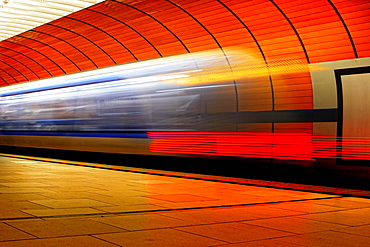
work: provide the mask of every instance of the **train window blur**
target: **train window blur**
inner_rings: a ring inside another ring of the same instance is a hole
[[[107,72],[86,72],[82,72],[80,76],[62,76],[57,78],[28,84],[5,87],[0,93],[0,100],[1,120],[0,127],[2,131],[129,131],[174,130],[197,130],[197,125],[202,93],[201,89],[185,90],[183,85],[179,85],[178,80],[193,76],[192,80],[200,81],[190,73],[201,71],[206,68],[218,66],[225,61],[224,55],[204,54],[199,56],[189,55],[131,64],[111,69]]]
[[[141,130],[145,131],[155,129],[194,129],[195,120],[200,97],[199,92],[193,91],[179,91],[160,93],[156,93],[161,87],[152,82],[136,85],[112,85],[108,82],[95,85],[77,86],[69,88],[55,89],[12,96],[3,97],[1,101],[1,130],[20,131],[50,131],[108,131]]]
[[[197,131],[205,129],[210,132],[215,124],[210,121],[206,127],[200,127],[201,114],[206,112],[232,112],[236,110],[236,101],[234,95],[237,83],[264,76],[268,73],[294,73],[307,70],[307,65],[295,60],[288,63],[277,61],[275,65],[271,65],[269,71],[260,68],[264,62],[249,56],[247,52],[236,49],[230,49],[223,53],[218,50],[187,54],[120,65],[51,78],[22,84],[4,87],[0,89],[0,130],[5,131],[156,131]],[[218,123],[217,130],[227,130],[227,117],[222,123]],[[229,61],[233,62],[231,67]]]

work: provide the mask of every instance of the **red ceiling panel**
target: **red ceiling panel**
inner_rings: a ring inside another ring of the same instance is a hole
[[[24,80],[28,80],[28,79],[25,75],[21,73],[19,69],[16,68],[21,65],[17,60],[15,60],[12,57],[0,55],[0,60],[1,66],[5,66],[9,68],[6,72],[9,76],[13,77],[16,82],[18,82]],[[18,66],[12,66],[7,62],[4,61],[8,59],[9,58],[13,59],[13,61],[15,61],[15,64]]]
[[[276,2],[284,13],[290,20],[294,28],[304,44],[310,58],[310,62],[322,62],[327,61],[323,58],[333,53],[333,48],[337,47],[338,40],[340,42],[343,49],[338,49],[336,54],[343,53],[343,54],[354,49],[349,39],[350,37],[345,28],[344,24],[341,22],[340,17],[333,7],[328,1],[317,1],[313,3],[309,0],[291,1],[284,1],[276,0]],[[300,23],[303,23],[303,26],[309,25],[318,27],[328,22],[328,20],[341,24],[333,31],[332,29],[319,33],[321,34],[316,41],[312,39],[316,32],[309,28],[302,29]],[[348,58],[355,58],[355,52],[353,56]],[[310,45],[312,42],[317,44],[314,45]],[[321,44],[325,43],[325,45]]]
[[[78,45],[84,48],[86,54],[90,57],[98,58],[94,60],[98,67],[101,67],[109,65],[115,64],[113,57],[108,53],[107,48],[107,44],[109,47],[110,41],[108,44],[102,40],[105,38],[106,34],[100,30],[94,27],[94,32],[91,32],[91,27],[83,23],[67,17],[66,22],[61,19],[51,22],[53,26],[59,27],[68,32],[72,32],[79,37],[77,43],[78,41]],[[79,12],[75,13],[78,14]]]
[[[76,64],[81,70],[85,70],[99,67],[94,61],[94,59],[89,56],[97,47],[91,47],[87,46],[88,40],[82,36],[67,29],[57,26],[57,22],[54,22],[49,24],[41,26],[35,29],[36,31],[45,33],[50,35],[54,37],[59,40],[62,40],[66,43],[62,46],[70,46],[66,49],[73,54],[73,60]],[[58,47],[59,51],[62,49]],[[64,54],[67,51],[63,51]]]
[[[26,79],[21,79],[17,81],[22,81],[27,80],[25,81],[35,80],[39,79],[39,76],[33,71],[29,68],[29,65],[33,63],[33,61],[20,53],[14,51],[3,46],[2,45],[1,49],[7,51],[7,54],[2,54],[0,58],[3,63],[4,68],[6,68],[6,70],[12,70],[16,68],[17,68],[17,71]],[[4,82],[6,85],[8,84]]]
[[[45,55],[41,55],[33,49],[28,48],[25,46],[18,45],[16,39],[10,39],[1,42],[0,46],[2,51],[6,51],[3,54],[11,56],[11,54],[16,54],[12,57],[15,59],[22,62],[23,64],[27,64],[27,67],[31,70],[36,74],[38,78],[42,78],[52,76],[52,73],[48,70],[47,65],[43,59],[45,59]],[[48,63],[51,70],[55,69],[55,64]],[[3,70],[9,70],[6,66]],[[13,82],[7,81],[8,84],[11,84]],[[15,42],[10,42],[13,40]],[[42,59],[39,58],[40,55]]]
[[[331,0],[336,7],[343,21],[346,25],[348,29],[351,34],[357,53],[360,58],[369,56],[370,44],[370,39],[366,42],[361,44],[366,44],[366,45],[359,47],[358,43],[358,39],[364,37],[368,37],[370,32],[370,5],[369,1],[365,0],[350,1],[336,0]],[[368,49],[364,49],[367,45]]]

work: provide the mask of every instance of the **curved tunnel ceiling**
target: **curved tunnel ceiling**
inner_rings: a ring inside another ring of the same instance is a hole
[[[247,49],[249,54],[264,62],[266,68],[273,62],[283,58],[294,58],[310,63],[370,57],[370,3],[366,0],[256,0],[250,1],[226,0],[108,0],[0,42],[0,86],[7,85],[86,70],[117,64],[213,49],[218,49],[222,52],[225,47],[236,46]],[[273,110],[284,109],[284,105],[288,102],[296,104],[296,109],[312,109],[312,93],[307,93],[312,87],[309,73],[285,77],[282,84],[281,78],[271,75],[265,78],[274,88],[275,100]],[[288,90],[290,97],[284,96]]]
[[[105,1],[103,0],[46,0],[48,1],[40,0],[2,0],[0,3],[0,41],[8,38],[54,20],[90,6],[97,3]]]

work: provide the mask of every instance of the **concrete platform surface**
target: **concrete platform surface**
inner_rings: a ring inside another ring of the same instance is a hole
[[[218,246],[226,247],[261,246],[370,246],[370,199],[314,192],[273,188],[187,178],[105,169],[1,156],[0,161],[0,246],[121,246],[170,246]]]

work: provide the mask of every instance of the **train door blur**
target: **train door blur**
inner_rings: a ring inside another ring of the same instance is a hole
[[[370,91],[370,74],[361,74],[357,75],[348,75],[342,76],[343,98],[343,130],[342,135],[345,137],[370,137],[370,99],[369,95]]]
[[[370,138],[370,73],[363,73],[357,74],[341,74],[342,98],[342,124],[341,133],[342,137],[341,148],[342,157],[348,159],[365,159],[370,156],[369,142]]]

